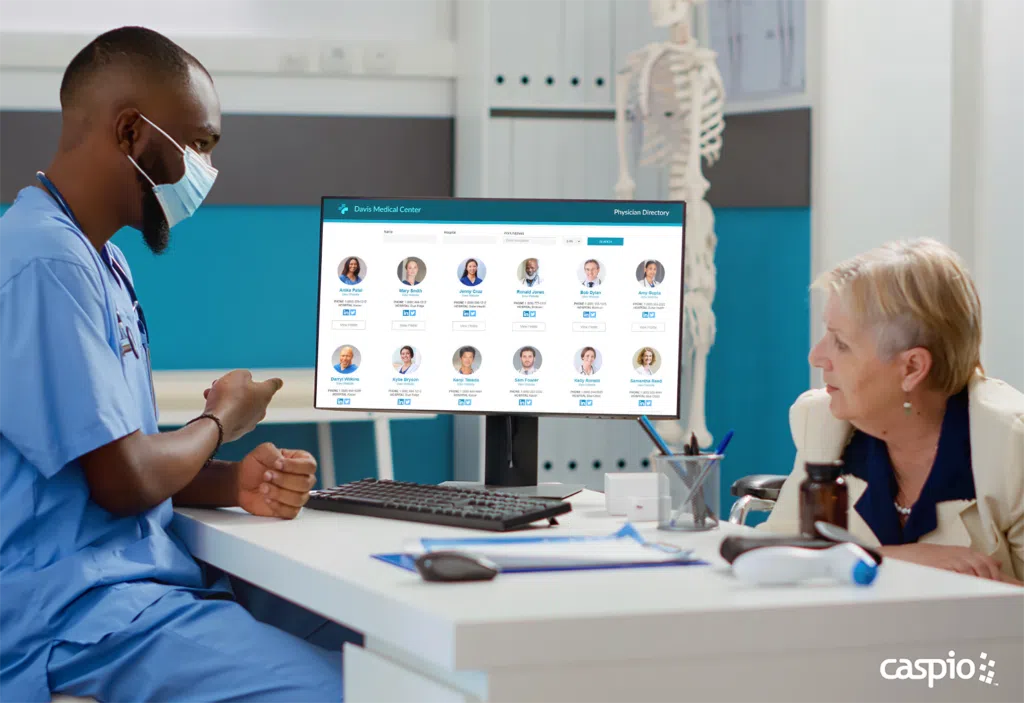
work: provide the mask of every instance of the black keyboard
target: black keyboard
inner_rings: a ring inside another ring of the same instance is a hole
[[[538,520],[549,520],[554,524],[556,516],[570,512],[572,508],[568,502],[528,498],[497,491],[459,487],[429,485],[378,479],[364,479],[330,488],[311,491],[306,507],[311,509],[492,531],[507,531],[525,527]]]

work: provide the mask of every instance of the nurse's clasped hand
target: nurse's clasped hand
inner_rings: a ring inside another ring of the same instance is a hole
[[[209,461],[221,444],[237,439],[250,431],[265,417],[268,404],[284,382],[277,378],[255,383],[249,371],[232,371],[219,379],[205,392],[207,413],[217,418],[217,423],[208,419],[191,423],[175,431],[146,434],[140,431],[133,432],[83,455],[80,459],[93,500],[107,511],[120,516],[135,515],[148,510],[173,497],[176,505],[217,506],[237,504],[237,466],[225,462]],[[224,437],[220,438],[220,426],[224,426]]]
[[[279,449],[271,443],[263,443],[250,452],[238,465],[238,504],[249,513],[260,516],[290,519],[296,517],[309,498],[309,491],[315,486],[317,463],[313,456],[304,450]]]
[[[216,416],[223,425],[224,433],[223,443],[227,443],[236,440],[254,429],[257,424],[265,417],[267,407],[274,395],[283,385],[281,378],[273,378],[260,382],[253,381],[251,373],[246,370],[235,370],[212,382],[210,389],[203,391],[206,402],[205,412]]]

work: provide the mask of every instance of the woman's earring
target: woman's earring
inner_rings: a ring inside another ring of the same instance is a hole
[[[904,411],[906,415],[910,416],[912,409],[912,405],[909,400],[906,400],[903,404]]]

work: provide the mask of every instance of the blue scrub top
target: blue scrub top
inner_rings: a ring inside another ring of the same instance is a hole
[[[215,595],[230,593],[225,579],[206,589],[200,567],[169,528],[173,512],[170,499],[135,517],[115,517],[93,502],[78,457],[131,433],[158,431],[147,356],[136,311],[126,288],[55,200],[40,187],[24,188],[0,222],[0,478],[0,628],[0,670],[5,698],[12,700],[49,700],[46,667],[50,649],[55,640],[91,644],[129,624],[141,611],[171,590],[188,589]],[[108,242],[105,254],[118,262],[130,280],[130,270],[119,248]]]
[[[854,507],[872,530],[882,545],[896,545],[916,542],[937,527],[936,504],[945,501],[976,499],[971,457],[968,393],[966,388],[948,399],[935,460],[920,496],[914,505],[905,525],[901,525],[894,503],[898,489],[886,444],[882,441],[856,430],[842,455],[846,472],[865,480],[868,486]]]
[[[475,281],[470,281],[468,276],[465,275],[460,278],[460,282],[464,285],[470,287],[474,287],[483,283],[483,279],[478,275]]]

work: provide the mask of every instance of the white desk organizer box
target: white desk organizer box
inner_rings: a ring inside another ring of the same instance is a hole
[[[606,509],[611,516],[625,516],[632,522],[657,521],[659,517],[659,507],[663,512],[669,509],[670,499],[668,477],[661,473],[647,472],[636,472],[632,473],[605,473],[604,478]]]

